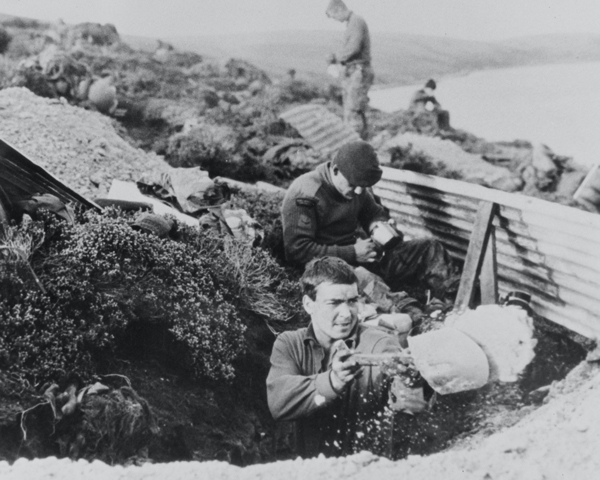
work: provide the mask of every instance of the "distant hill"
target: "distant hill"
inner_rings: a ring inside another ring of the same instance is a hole
[[[373,32],[372,36],[373,52],[373,64],[378,84],[404,85],[417,83],[432,77],[436,78],[466,73],[477,70],[565,62],[600,61],[600,35],[546,35],[516,38],[497,42],[481,42],[431,36]],[[160,38],[181,50],[193,51],[206,57],[219,58],[237,57],[246,60],[265,70],[273,77],[285,76],[290,69],[295,69],[299,76],[327,79],[325,72],[327,55],[338,50],[341,45],[342,31],[289,31],[231,35]],[[122,35],[123,40],[134,48],[153,50],[157,44],[156,39]],[[12,21],[19,18],[0,13],[0,22]],[[36,22],[36,20],[19,17],[22,20]]]
[[[572,34],[568,35],[562,34],[554,34],[550,35],[545,35],[513,38],[499,43],[501,45],[511,48],[516,48],[527,52],[544,63],[583,61],[591,61],[600,59],[600,35]]]
[[[548,35],[518,38],[500,42],[481,42],[430,36],[387,33],[372,33],[373,63],[377,78],[376,82],[382,84],[413,84],[429,78],[460,74],[476,70],[562,62],[600,60],[600,36],[588,35]],[[211,57],[238,57],[247,60],[275,76],[283,76],[292,67],[301,75],[324,77],[325,61],[328,54],[339,49],[342,38],[341,32],[317,31],[293,31],[221,36],[162,38],[180,49],[190,50]],[[133,46],[144,43],[152,48],[157,44],[154,40],[125,37]]]

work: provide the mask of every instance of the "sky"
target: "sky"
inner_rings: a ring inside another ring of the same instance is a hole
[[[324,11],[329,0],[14,0],[0,0],[0,13],[22,16],[48,21],[63,20],[68,23],[94,22],[115,24],[120,34],[153,37],[191,36],[293,30],[330,30],[341,29],[341,25],[325,17]],[[600,0],[345,0],[348,6],[366,19],[371,31],[432,35],[483,41],[499,40],[513,37],[553,33],[592,33],[600,35]]]

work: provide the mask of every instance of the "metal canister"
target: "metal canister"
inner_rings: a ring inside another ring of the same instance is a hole
[[[385,250],[393,249],[397,245],[402,242],[402,235],[391,225],[385,222],[376,222],[371,230],[371,239],[380,247]]]
[[[506,305],[512,305],[520,307],[530,312],[531,306],[530,304],[531,300],[531,295],[526,292],[516,290],[508,293],[506,296],[504,303]]]

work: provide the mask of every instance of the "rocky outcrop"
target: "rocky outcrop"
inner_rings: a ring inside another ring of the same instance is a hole
[[[389,164],[391,160],[390,152],[394,147],[408,148],[415,152],[420,152],[436,162],[440,162],[449,169],[461,172],[465,181],[511,192],[519,190],[522,186],[522,182],[519,176],[502,167],[495,166],[485,161],[482,156],[465,152],[462,148],[451,141],[435,137],[426,136],[413,133],[401,133],[387,141],[379,149],[381,164]]]

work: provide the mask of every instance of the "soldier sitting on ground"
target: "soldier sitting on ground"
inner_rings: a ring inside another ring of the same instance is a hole
[[[451,129],[450,124],[450,115],[448,111],[443,109],[441,105],[434,96],[434,92],[436,88],[436,82],[430,78],[422,89],[417,90],[410,101],[409,110],[418,114],[429,113],[436,116],[437,124],[439,129],[445,131]]]
[[[389,287],[396,291],[408,284],[430,289],[434,297],[444,300],[449,286],[455,283],[454,269],[448,253],[441,243],[432,239],[416,239],[408,241],[396,241],[392,248],[384,250],[372,239],[359,235],[360,229],[371,235],[379,227],[391,226],[389,212],[375,198],[369,188],[379,181],[382,174],[376,153],[371,145],[363,141],[356,141],[341,147],[333,161],[320,165],[316,169],[297,178],[287,190],[282,207],[283,236],[286,259],[293,264],[304,265],[316,257],[328,256],[339,257],[355,267],[361,266],[383,279]],[[399,313],[409,313],[414,319],[422,313],[416,306],[416,300],[406,297],[398,307]]]

